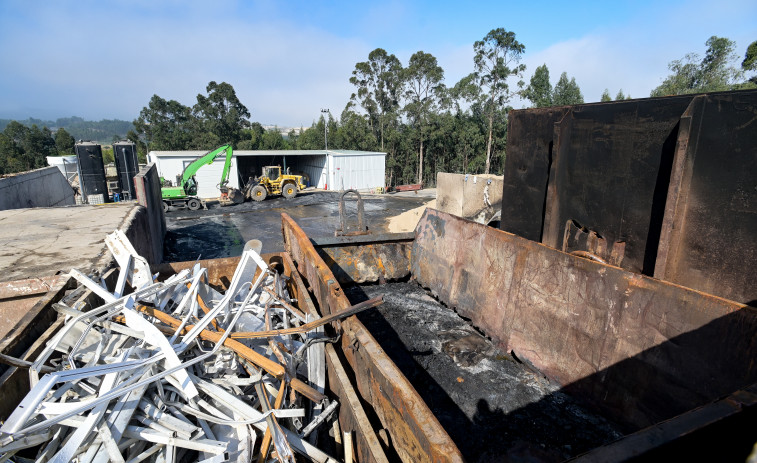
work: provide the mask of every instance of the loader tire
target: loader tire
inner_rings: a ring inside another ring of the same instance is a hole
[[[267,192],[266,188],[260,185],[256,185],[256,186],[252,188],[250,196],[255,201],[262,201],[266,198],[267,194]]]
[[[297,188],[292,184],[290,183],[283,186],[282,191],[282,196],[287,199],[290,199],[296,197],[297,193]]]

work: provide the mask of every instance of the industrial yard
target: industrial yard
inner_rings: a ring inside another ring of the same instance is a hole
[[[98,144],[79,143],[76,190],[55,166],[0,180],[0,190],[13,206],[0,211],[0,328],[5,334],[0,344],[0,455],[13,461],[142,461],[421,462],[697,460],[745,461],[757,440],[750,427],[757,411],[757,323],[755,190],[757,90],[510,111],[508,118],[508,154],[504,176],[439,173],[434,188],[406,185],[389,194],[369,175],[349,177],[346,171],[369,172],[381,153],[353,155],[344,171],[324,167],[322,185],[302,187],[281,168],[278,177],[254,180],[271,194],[255,198],[252,186],[227,182],[232,149],[216,149],[227,157],[201,184],[217,181],[214,199],[199,193],[194,176],[160,171],[156,162],[136,169],[136,145],[122,142],[115,186],[108,184]],[[256,172],[286,154],[249,151],[243,162]],[[216,156],[214,152],[161,154],[166,160],[182,159],[184,174],[195,158]],[[185,208],[167,200],[166,188],[183,189]],[[372,183],[334,187],[338,175]],[[305,166],[316,153],[287,154]],[[29,195],[34,181],[48,186],[44,195]],[[323,159],[347,157],[324,149]],[[168,188],[161,177],[177,178]],[[193,198],[206,207],[189,207]]]

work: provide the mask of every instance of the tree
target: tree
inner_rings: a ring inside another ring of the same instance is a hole
[[[583,104],[584,100],[579,87],[574,78],[568,79],[567,73],[563,72],[554,88],[553,99],[553,104],[559,106],[568,105]]]
[[[32,125],[23,143],[24,155],[27,160],[27,169],[34,169],[46,166],[46,157],[58,155],[54,139],[51,131],[46,127],[40,128],[36,125]]]
[[[341,149],[371,151],[377,149],[377,141],[375,136],[372,132],[368,121],[366,117],[353,111],[346,110],[341,113],[341,122],[330,140],[333,140],[334,147]]]
[[[754,41],[749,45],[745,54],[745,57],[741,64],[742,70],[746,72],[749,71],[757,71],[757,41]],[[757,85],[757,74],[749,79],[749,83],[750,82]]]
[[[407,67],[403,72],[406,84],[405,98],[407,99],[405,110],[414,123],[418,131],[419,149],[418,174],[417,172],[418,183],[423,183],[423,157],[424,131],[428,122],[428,116],[437,106],[440,95],[444,90],[443,82],[444,72],[433,55],[419,51],[411,56]]]
[[[747,48],[744,59],[741,64],[742,69],[746,71],[757,71],[757,41],[753,41]]]
[[[65,129],[61,127],[56,131],[55,136],[55,143],[58,155],[62,156],[65,155],[73,155],[74,153],[75,139]]]
[[[0,174],[8,174],[25,170],[22,164],[21,157],[23,153],[19,145],[16,144],[11,136],[10,136],[4,132],[0,134]]]
[[[487,144],[485,174],[489,174],[491,161],[493,127],[495,114],[504,107],[514,94],[507,83],[507,79],[511,77],[520,77],[525,70],[525,65],[518,63],[526,47],[515,39],[515,33],[501,28],[491,30],[481,41],[474,42],[474,65],[476,80],[487,97],[484,107],[488,120],[488,139]]]
[[[612,101],[612,99],[610,95],[609,90],[606,88],[603,92],[601,96],[601,102],[608,102]]]
[[[728,39],[712,36],[706,41],[707,51],[701,62],[697,53],[689,53],[682,59],[672,61],[668,66],[672,74],[665,78],[661,85],[652,90],[650,96],[655,97],[663,96],[728,90],[739,88],[739,81],[744,74],[731,64],[737,59],[734,52],[735,42]]]
[[[290,149],[289,145],[281,134],[278,129],[274,128],[265,131],[262,135],[258,149],[267,150],[279,150]]]
[[[197,94],[197,102],[193,108],[193,114],[205,131],[215,136],[213,137],[206,136],[195,139],[194,143],[197,148],[210,149],[220,143],[229,143],[235,146],[242,138],[242,130],[249,126],[250,111],[238,100],[233,86],[225,82],[218,84],[213,80],[206,86],[207,97],[201,94]],[[207,144],[210,140],[214,140],[213,146]],[[205,146],[197,146],[202,144]]]
[[[153,95],[148,105],[141,110],[138,118],[133,122],[137,135],[144,135],[147,142],[147,150],[153,149],[158,150],[183,150],[188,149],[192,136],[192,131],[194,127],[191,109],[174,100],[165,100],[157,95]]]
[[[260,146],[265,130],[259,122],[252,122],[249,128],[242,130],[242,138],[235,147],[240,150],[252,150],[261,149]]]
[[[357,63],[350,79],[351,83],[357,87],[357,94],[352,94],[351,101],[358,101],[368,115],[368,120],[372,130],[374,126],[374,119],[378,124],[378,132],[382,151],[384,147],[384,132],[388,117],[393,117],[399,106],[400,95],[402,88],[402,65],[395,55],[389,54],[383,49],[378,48],[369,53],[368,61]]]
[[[525,90],[523,94],[524,97],[531,101],[532,105],[537,108],[553,106],[553,101],[552,88],[549,76],[549,71],[545,63],[535,69],[534,75],[531,78],[528,86]]]
[[[621,101],[626,99],[626,97],[623,92],[622,89],[620,89],[617,94],[615,98],[616,101]]]
[[[297,139],[297,143],[296,148],[303,150],[319,150],[325,147],[324,133],[326,121],[323,115],[321,115],[318,121],[314,121],[310,128],[303,131]]]
[[[102,146],[101,150],[104,164],[107,165],[115,162],[115,160],[114,151],[112,146]]]

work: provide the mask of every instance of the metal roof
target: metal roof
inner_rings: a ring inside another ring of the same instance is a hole
[[[387,155],[383,152],[378,152],[351,150],[239,150],[234,152],[234,156],[323,156],[327,155],[336,156],[354,156],[377,155]],[[185,151],[150,151],[149,154],[159,157],[198,157],[209,152],[205,150],[187,150]]]

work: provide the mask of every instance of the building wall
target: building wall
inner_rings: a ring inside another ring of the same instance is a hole
[[[328,154],[287,154],[287,166],[292,168],[293,173],[306,173],[309,177],[311,186],[330,190],[353,189],[366,190],[385,186],[385,153],[341,153],[329,151]],[[198,196],[205,199],[216,198],[221,195],[217,187],[220,181],[225,159],[219,158],[211,165],[203,166],[196,174],[198,185]],[[184,156],[150,154],[150,160],[155,163],[161,176],[175,184],[177,175],[181,174],[185,166],[194,160],[202,153],[198,151]],[[238,160],[246,156],[255,156],[254,151],[236,153],[232,160],[229,186],[239,188]],[[271,156],[273,152],[266,152],[260,156]]]
[[[330,154],[328,189],[332,190],[353,189],[362,190],[367,189],[371,189],[385,186],[385,154],[372,154],[350,155]]]
[[[71,205],[75,204],[74,194],[73,190],[61,172],[57,167],[47,167],[0,179],[0,210],[41,207],[50,207]]]

